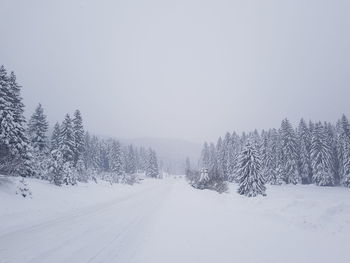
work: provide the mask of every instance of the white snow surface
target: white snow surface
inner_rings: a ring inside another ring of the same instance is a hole
[[[32,179],[26,179],[32,191],[32,198],[24,198],[14,194],[18,179],[0,177],[0,263],[45,262],[75,262],[137,262],[148,263],[221,262],[270,263],[291,262],[295,263],[350,262],[348,250],[350,245],[350,189],[299,185],[267,186],[267,197],[248,198],[237,194],[235,185],[231,185],[229,193],[220,194],[207,190],[197,190],[191,187],[181,178],[168,178],[161,180],[146,179],[135,185],[113,185],[103,182],[58,187],[43,181]]]

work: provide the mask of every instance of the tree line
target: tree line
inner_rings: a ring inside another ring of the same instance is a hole
[[[201,171],[197,171],[191,168],[189,160],[186,161],[186,176],[193,186],[201,189],[206,188],[220,190],[225,189],[225,182],[236,182],[240,184],[238,192],[245,195],[252,196],[265,193],[265,182],[275,185],[286,184],[314,184],[320,186],[343,186],[350,187],[350,125],[346,116],[342,115],[335,125],[327,122],[307,122],[302,118],[297,128],[293,127],[288,119],[283,120],[279,129],[272,129],[252,132],[239,135],[235,132],[231,133],[227,132],[224,138],[220,137],[216,144],[210,143],[204,143],[199,164]]]
[[[24,114],[24,106],[21,96],[21,87],[17,82],[14,72],[8,74],[4,66],[0,66],[0,174],[27,177],[32,177],[47,180],[57,185],[67,184],[74,185],[79,181],[84,182],[98,178],[114,183],[134,183],[137,179],[137,173],[144,173],[149,177],[158,178],[162,175],[159,169],[157,155],[153,149],[130,145],[124,146],[114,139],[101,139],[96,136],[91,136],[84,128],[82,115],[80,111],[76,109],[72,118],[68,113],[61,123],[56,123],[53,128],[52,135],[48,136],[49,125],[43,107],[39,104],[27,123]]]

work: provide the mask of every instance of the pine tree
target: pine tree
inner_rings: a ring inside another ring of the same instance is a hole
[[[110,149],[109,145],[106,141],[102,140],[98,145],[99,163],[98,161],[99,165],[100,171],[108,173],[109,171],[110,173],[110,168],[109,155]]]
[[[348,120],[346,116],[342,115],[341,119],[338,121],[337,126],[337,153],[339,165],[339,172],[338,172],[340,179],[339,179],[342,183],[344,185],[349,187],[350,185],[350,125]]]
[[[331,160],[331,171],[334,177],[334,183],[335,185],[339,185],[340,181],[339,175],[338,170],[339,172],[339,161],[337,157],[337,135],[335,126],[329,123],[325,123],[324,125],[327,138],[328,144],[330,148]]]
[[[77,164],[76,162],[74,169],[73,167],[73,172],[74,172],[76,177],[79,182],[87,182],[89,179],[89,174],[85,166],[83,159],[78,159]]]
[[[144,172],[146,171],[147,163],[148,156],[147,151],[145,148],[141,147],[140,146],[139,156],[140,160],[139,161],[140,169],[143,173]]]
[[[74,154],[74,163],[75,167],[79,159],[81,159],[83,154],[85,145],[83,144],[85,143],[84,138],[84,133],[83,122],[81,114],[79,110],[76,110],[74,114],[73,123],[74,146],[73,150]]]
[[[13,71],[12,71],[9,78],[9,83],[10,95],[14,109],[14,120],[23,130],[23,134],[25,134],[24,131],[25,123],[26,123],[24,115],[24,105],[20,94],[21,90],[21,86],[17,85],[16,77]]]
[[[188,181],[192,181],[193,177],[192,179],[191,165],[189,157],[186,157],[185,164],[185,172],[186,178]]]
[[[258,150],[260,150],[261,141],[261,137],[258,131],[257,130],[256,128],[251,135],[250,133],[250,136],[249,136],[253,142],[254,142],[257,147],[258,145]]]
[[[343,169],[344,172],[342,180],[342,184],[347,187],[350,187],[350,142],[348,141],[344,146],[344,150]]]
[[[138,173],[140,170],[140,165],[141,167],[140,163],[141,161],[140,156],[139,149],[138,147],[134,147],[134,151],[135,163],[135,173]]]
[[[261,138],[261,147],[260,145],[261,151],[261,156],[262,162],[261,169],[261,173],[263,176],[265,181],[269,181],[273,171],[273,163],[272,165],[273,159],[271,145],[270,136],[270,132],[266,133],[267,132],[263,132]]]
[[[67,162],[73,162],[74,160],[74,134],[73,130],[72,121],[69,115],[68,113],[61,125],[59,140],[59,149],[62,153],[64,161]]]
[[[127,174],[135,174],[137,169],[136,158],[134,149],[133,145],[129,145],[126,149],[125,158],[125,170]]]
[[[16,79],[14,72],[11,72],[9,82],[10,98],[12,102],[13,112],[14,110],[13,118],[16,124],[16,126],[14,130],[16,138],[15,144],[17,149],[18,149],[19,157],[21,161],[16,170],[19,174],[23,176],[28,176],[36,174],[32,166],[32,159],[31,150],[25,127],[26,123],[24,115],[24,104],[22,103],[21,92],[21,86],[18,85]]]
[[[118,182],[118,181],[122,176],[123,175],[122,164],[121,147],[118,141],[113,141],[111,145],[110,154],[109,159],[110,157],[110,164],[111,170],[114,176],[113,177],[113,182]]]
[[[16,149],[13,146],[12,142],[15,141],[15,136],[14,132],[16,124],[14,120],[14,113],[13,108],[9,94],[10,93],[7,73],[3,65],[0,68],[0,148],[1,172],[6,173],[7,168],[7,164],[10,160],[12,155],[17,153]]]
[[[219,173],[218,165],[216,148],[213,143],[210,143],[209,148],[209,167],[208,171],[212,180],[215,181],[223,180],[225,179],[221,177]]]
[[[317,185],[326,186],[330,186],[334,185],[334,176],[332,172],[331,157],[331,150],[325,129],[321,123],[316,123],[312,136],[311,152],[311,156],[313,172],[313,178]]]
[[[223,176],[222,171],[219,170],[223,168],[219,166],[219,162],[217,148],[213,143],[207,144],[209,143],[204,143],[199,164],[201,168],[201,173],[191,172],[192,179],[191,183],[193,187],[200,189],[210,189],[215,190],[221,193],[227,190],[227,186],[225,182],[225,178]],[[220,140],[219,143],[220,145]]]
[[[201,153],[200,164],[201,168],[209,170],[210,166],[210,157],[209,146],[207,142],[205,142],[203,146],[202,152]]]
[[[312,181],[312,175],[311,154],[311,133],[309,127],[308,127],[303,119],[301,119],[299,124],[298,131],[298,137],[300,153],[300,170],[301,178],[303,183],[311,183]]]
[[[63,183],[67,185],[76,185],[77,181],[77,178],[74,167],[72,162],[64,162],[63,167]]]
[[[91,168],[92,163],[91,152],[91,137],[88,131],[86,131],[84,135],[84,146],[83,158],[85,169],[87,169]]]
[[[48,124],[47,120],[42,107],[41,104],[39,104],[30,119],[28,123],[28,132],[32,147],[33,147],[36,152],[46,152],[48,148],[47,138]]]
[[[281,136],[282,150],[282,158],[283,172],[285,179],[286,183],[291,183],[296,184],[301,182],[300,175],[298,169],[299,155],[299,151],[298,147],[297,138],[294,131],[292,126],[286,118],[282,122],[280,132]]]
[[[281,140],[279,132],[275,129],[272,129],[271,131],[269,144],[268,148],[271,153],[272,157],[270,164],[271,164],[271,174],[269,179],[267,180],[273,185],[281,185],[283,182],[283,176],[282,151],[282,147]]]
[[[101,144],[99,140],[96,136],[93,136],[90,143],[90,151],[91,165],[93,170],[97,172],[102,170],[102,159],[100,155],[101,155]]]
[[[223,177],[226,181],[228,179],[229,175],[229,170],[231,161],[230,158],[229,153],[231,142],[231,136],[229,132],[227,132],[223,140],[223,141],[222,157],[220,158],[223,158],[224,164],[221,168],[222,169]]]
[[[211,181],[212,175],[212,163],[211,165],[212,160],[210,148],[207,142],[205,142],[203,146],[203,148],[201,152],[201,156],[199,161],[200,173],[194,178],[193,183],[192,185],[196,188],[201,189],[207,189],[211,188],[212,180]],[[224,169],[226,169],[226,159],[225,161],[225,165]]]
[[[218,167],[218,171],[219,175],[221,178],[225,178],[225,164],[226,166],[225,157],[225,151],[222,139],[220,136],[219,138],[216,145],[217,159]]]
[[[260,194],[265,196],[265,183],[263,177],[261,173],[261,159],[259,155],[259,152],[255,143],[248,140],[238,160],[238,174],[239,186],[238,193],[245,196],[252,197],[256,196]]]
[[[147,178],[148,177],[157,178],[159,175],[158,161],[157,158],[155,151],[151,149],[149,149],[148,158],[146,173]]]
[[[236,179],[236,172],[237,160],[240,150],[241,146],[240,145],[240,139],[238,135],[234,132],[230,135],[230,140],[227,147],[227,176],[223,179],[226,181],[235,181]]]
[[[202,168],[200,172],[199,178],[198,179],[196,183],[194,184],[195,188],[202,189],[208,189],[210,184],[209,184],[211,180],[210,179],[208,171],[208,169],[204,168]]]
[[[60,137],[61,129],[59,123],[57,122],[54,126],[54,127],[51,138],[51,151],[56,150],[60,147]]]
[[[66,184],[75,185],[79,176],[80,180],[84,181],[87,179],[83,179],[83,174],[80,170],[83,164],[79,163],[79,168],[77,169],[73,166],[74,158],[74,134],[73,130],[72,121],[68,113],[60,126],[57,122],[55,125],[51,140],[51,156],[49,164],[50,172],[52,180],[56,185]]]
[[[40,103],[32,115],[28,123],[28,134],[31,145],[33,149],[33,166],[36,172],[36,177],[40,179],[45,179],[45,180],[49,179],[47,171],[48,171],[49,154],[49,150],[47,137],[48,123],[42,107]]]
[[[5,69],[2,65],[0,68],[0,143],[0,170],[2,173],[16,175],[27,176],[31,176],[35,174],[29,141],[25,129],[25,119],[23,114],[24,108],[20,94],[21,87],[17,84],[15,75],[12,71],[9,78]]]
[[[21,195],[25,198],[28,196],[32,196],[32,193],[29,187],[28,186],[27,182],[23,179],[25,178],[23,176],[19,182],[19,186],[18,184],[16,194],[20,194]]]
[[[59,150],[55,149],[51,151],[51,156],[49,164],[49,168],[50,178],[51,182],[58,186],[60,186],[63,184],[64,174],[64,161],[62,153]]]

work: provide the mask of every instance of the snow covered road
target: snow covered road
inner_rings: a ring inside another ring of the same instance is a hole
[[[296,186],[268,187],[268,197],[248,198],[235,194],[233,185],[230,193],[220,195],[211,191],[203,191],[192,189],[183,179],[166,179],[162,180],[145,180],[141,184],[133,186],[118,185],[112,186],[90,184],[84,187],[78,186],[72,191],[73,187],[59,188],[37,181],[31,181],[34,195],[33,199],[27,200],[12,195],[0,188],[0,199],[6,202],[0,213],[0,262],[133,262],[137,263],[178,262],[248,262],[256,263],[309,262],[348,262],[347,250],[350,243],[350,190],[345,188],[325,188],[313,186]],[[40,201],[42,197],[46,197],[46,202]]]
[[[137,252],[145,236],[144,232],[155,213],[161,206],[172,184],[161,184],[153,183],[144,187],[135,186],[137,191],[132,190],[128,193],[111,201],[71,211],[62,216],[51,220],[44,220],[34,224],[23,226],[19,225],[18,228],[8,231],[4,229],[0,236],[1,258],[0,262],[123,262],[129,262]]]

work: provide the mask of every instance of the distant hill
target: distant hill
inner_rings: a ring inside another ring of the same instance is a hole
[[[201,148],[201,144],[197,143],[189,142],[185,140],[178,139],[156,138],[150,138],[142,137],[144,138],[124,139],[119,138],[119,141],[123,144],[133,144],[136,146],[151,147],[156,150],[159,160],[162,161],[163,168],[173,174],[184,174],[184,166],[186,157],[190,158],[192,167],[196,167],[199,159]]]

